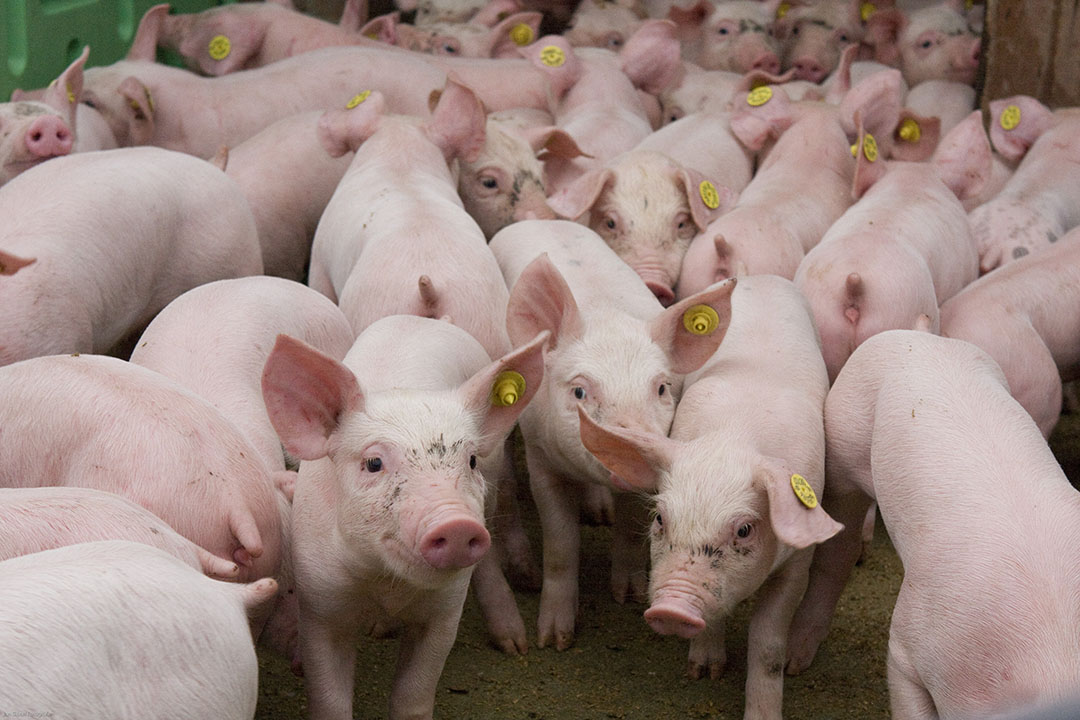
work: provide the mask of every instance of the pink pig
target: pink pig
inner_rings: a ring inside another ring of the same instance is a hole
[[[706,70],[723,70],[742,74],[757,69],[773,73],[780,72],[780,46],[770,31],[780,1],[759,2],[748,0],[726,0],[719,2],[700,0],[691,6],[673,4],[666,17],[678,24],[683,58]]]
[[[986,351],[1001,367],[1013,396],[1031,414],[1044,436],[1049,437],[1059,417],[1062,403],[1062,376],[1073,380],[1080,367],[1080,319],[1074,311],[1080,286],[1080,231],[1080,227],[1067,233],[1054,245],[1030,257],[1024,257],[976,280],[941,306],[941,335],[969,341]]]
[[[263,386],[268,412],[288,451],[302,460],[293,509],[293,552],[300,609],[300,636],[310,712],[315,720],[351,719],[356,636],[361,626],[395,621],[405,624],[400,660],[389,699],[389,718],[431,718],[438,678],[454,640],[472,569],[489,549],[490,537],[484,526],[486,484],[477,462],[500,448],[518,416],[540,385],[543,373],[543,336],[492,363],[467,334],[440,320],[394,315],[372,325],[358,339],[342,364],[287,336],[280,336],[264,369]],[[472,373],[472,357],[487,363]]]
[[[722,345],[703,368],[689,376],[668,437],[596,423],[580,410],[582,441],[621,481],[655,493],[655,517],[649,535],[652,558],[650,582],[651,605],[644,617],[656,632],[690,638],[690,677],[719,677],[725,665],[724,621],[738,603],[757,594],[750,627],[745,715],[780,720],[783,676],[788,628],[807,582],[813,544],[823,542],[841,529],[815,501],[824,486],[825,441],[822,417],[828,381],[809,307],[790,281],[765,275],[742,278],[732,294],[732,320]]]
[[[476,58],[519,58],[518,48],[531,44],[538,36],[542,15],[536,12],[522,12],[509,15],[491,27],[475,22],[438,22],[416,26],[399,22],[399,13],[395,12],[372,19],[360,30],[362,34],[411,51],[451,57]]]
[[[207,575],[222,578],[235,578],[241,570],[236,562],[218,557],[180,535],[164,521],[144,508],[117,494],[100,490],[72,487],[0,488],[0,561],[62,546],[101,540],[128,540],[153,546],[168,553]]]
[[[1080,605],[1074,592],[1080,573],[1073,549],[1080,538],[1080,500],[1030,416],[1011,396],[1000,370],[990,357],[970,343],[908,329],[877,334],[857,349],[833,385],[825,404],[827,476],[823,503],[846,529],[816,550],[808,588],[791,632],[789,673],[806,668],[827,631],[830,616],[861,548],[859,526],[870,500],[876,500],[905,572],[891,621],[887,662],[892,717],[980,718],[1070,696],[1080,684],[1080,660],[1076,654],[1075,629],[1080,621]]]
[[[939,324],[938,306],[978,276],[978,260],[960,199],[977,191],[990,173],[990,148],[977,111],[944,138],[931,163],[883,162],[872,150],[868,155],[865,131],[859,133],[858,154],[853,193],[860,198],[827,232],[818,245],[806,255],[795,274],[795,283],[810,301],[819,331],[830,380],[834,380],[850,353],[867,338],[886,329],[913,327],[920,315],[927,315],[935,332]]]
[[[978,33],[970,27],[964,8],[964,3],[959,0],[947,0],[937,4],[913,10],[907,16],[900,9],[886,8],[873,13],[867,21],[867,43],[873,46],[876,60],[900,68],[909,85],[914,86],[927,80],[938,79],[973,85],[981,56],[981,40]]]
[[[1021,95],[991,102],[990,136],[995,148],[1006,161],[1019,164],[1000,192],[986,203],[972,210],[969,218],[979,251],[981,271],[988,272],[1026,254],[1045,249],[1080,222],[1080,110],[1068,108],[1052,112],[1033,98]]]
[[[799,4],[789,10],[786,15],[775,23],[774,32],[783,44],[783,69],[793,69],[797,79],[820,83],[838,66],[844,48],[852,44],[859,45],[864,38],[865,30],[860,14],[860,7],[864,4],[858,0],[820,0],[813,3]]]
[[[574,46],[588,46],[605,48],[617,52],[623,47],[628,39],[640,28],[642,23],[648,16],[645,8],[640,0],[599,0],[599,1],[579,3],[563,36]]]
[[[0,215],[6,219],[0,231],[0,304],[5,309],[0,321],[0,365],[35,356],[69,352],[105,352],[143,328],[169,301],[193,286],[218,279],[258,274],[263,270],[253,218],[240,189],[216,167],[189,155],[155,148],[124,148],[60,157],[23,174],[0,189]],[[43,206],[42,198],[63,198]]]
[[[584,483],[612,488],[611,476],[581,443],[577,406],[582,402],[590,416],[611,423],[666,435],[685,374],[700,367],[720,343],[730,317],[730,293],[734,283],[726,283],[693,296],[665,310],[634,271],[619,258],[598,235],[582,225],[565,221],[522,221],[506,227],[490,242],[508,284],[512,286],[506,324],[513,344],[519,347],[544,329],[551,332],[551,348],[546,355],[544,385],[521,420],[532,493],[540,514],[543,536],[544,573],[537,633],[540,648],[552,644],[562,651],[573,643],[576,614],[580,541],[578,519]],[[617,493],[614,499],[614,535],[612,553],[612,592],[617,601],[644,597],[646,558],[638,536],[645,522],[645,506],[634,493]],[[693,306],[709,321],[697,328],[683,318]]]
[[[0,661],[0,703],[7,708],[52,708],[56,714],[85,718],[154,717],[166,707],[182,708],[193,717],[213,717],[228,720],[251,720],[258,700],[258,661],[247,627],[247,617],[274,595],[277,585],[271,577],[243,585],[212,580],[162,550],[139,543],[115,540],[75,544],[0,562],[0,643],[5,649]]]

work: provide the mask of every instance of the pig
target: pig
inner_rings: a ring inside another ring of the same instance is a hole
[[[247,627],[246,616],[273,596],[277,587],[272,577],[242,585],[211,580],[161,549],[126,541],[103,541],[71,545],[0,562],[0,668],[5,680],[0,689],[0,702],[5,708],[46,709],[57,714],[90,719],[161,716],[164,708],[175,708],[190,716],[249,720],[254,716],[258,694],[258,662]]]
[[[352,165],[335,192],[319,224],[312,249],[309,285],[339,303],[356,334],[382,316],[401,313],[437,318],[446,315],[480,341],[493,359],[510,349],[503,325],[507,291],[481,229],[464,209],[447,163],[456,157],[475,160],[484,141],[485,115],[479,101],[469,89],[450,79],[429,122],[422,124],[414,118],[384,115],[382,95],[374,94],[356,109],[327,114],[319,127],[325,145],[332,154],[352,149],[356,152]]]
[[[963,8],[964,4],[958,0],[947,0],[934,5],[914,10],[907,14],[897,8],[883,8],[873,13],[867,21],[867,43],[873,47],[874,58],[880,62],[900,68],[908,84],[913,86],[928,80],[948,80],[969,85],[974,84],[981,57],[981,35],[971,28]]]
[[[730,113],[726,111],[692,113],[668,124],[651,134],[635,147],[639,150],[653,150],[663,153],[680,165],[693,170],[708,178],[718,186],[726,187],[734,193],[740,193],[752,178],[756,155],[738,142],[730,127]]]
[[[416,26],[399,22],[398,12],[372,19],[361,31],[382,41],[411,51],[453,57],[491,58],[519,58],[518,48],[532,44],[538,35],[542,16],[534,11],[511,14],[491,27],[471,22],[439,22]]]
[[[271,1],[215,6],[201,12],[170,15],[168,4],[157,5],[146,10],[132,43],[140,45],[140,52],[149,53],[156,47],[172,50],[181,56],[188,67],[205,75],[217,76],[241,70],[256,68],[315,49],[337,46],[374,44],[359,32],[359,25],[361,0],[347,0],[340,26],[296,11],[285,1]]]
[[[772,73],[780,72],[780,46],[770,32],[779,1],[758,2],[751,0],[725,0],[721,2],[699,1],[688,7],[677,4],[672,6],[667,16],[679,26],[683,58],[706,70],[722,70],[743,74],[756,69]]]
[[[635,271],[664,306],[672,305],[675,298],[673,288],[687,247],[693,237],[732,206],[736,196],[729,188],[716,184],[695,170],[684,167],[663,153],[653,150],[636,148],[617,157],[604,167],[586,173],[551,197],[548,203],[558,216],[573,220],[578,218],[600,236]]]
[[[744,77],[740,74],[722,70],[704,71],[685,64],[681,77],[660,91],[658,98],[661,107],[662,123],[666,124],[674,122],[689,114],[700,112],[712,113],[729,111],[732,98],[737,92]]]
[[[774,31],[782,45],[782,69],[793,69],[795,78],[819,84],[838,66],[843,49],[850,44],[859,45],[863,40],[866,32],[861,19],[859,0],[822,0],[814,3],[794,6],[774,26]]]
[[[0,303],[5,308],[0,324],[0,365],[42,355],[77,352],[103,353],[139,333],[160,309],[188,288],[213,280],[259,274],[263,268],[253,217],[239,188],[217,168],[189,155],[155,148],[123,148],[57,158],[23,174],[0,189],[0,214],[6,221],[0,232]],[[62,197],[64,201],[41,205],[44,197]]]
[[[749,628],[745,717],[780,719],[787,632],[806,585],[814,546],[841,530],[816,501],[824,486],[825,452],[823,412],[828,380],[809,306],[789,280],[763,274],[740,279],[731,297],[732,320],[722,345],[701,369],[689,375],[668,437],[595,423],[580,409],[582,442],[609,470],[626,483],[654,494],[654,518],[649,534],[652,562],[650,581],[651,605],[643,616],[656,632],[690,638],[689,675],[719,677],[725,663],[724,619],[739,602],[756,595]]]
[[[395,5],[402,13],[416,10],[415,21],[416,26],[425,26],[441,22],[454,23],[472,22],[490,27],[507,15],[521,10],[523,6],[518,0],[395,0]]]
[[[84,48],[83,52],[55,79],[39,100],[23,99],[17,90],[11,103],[0,103],[0,186],[19,174],[47,160],[72,153],[75,144],[76,112],[82,92],[83,78],[82,71],[89,54],[89,48]]]
[[[648,16],[641,0],[593,0],[593,2],[580,3],[575,10],[567,29],[562,35],[574,46],[588,46],[605,48],[617,52],[623,47],[629,37],[637,31]]]
[[[764,86],[745,95],[730,121],[733,133],[751,152],[767,152],[750,184],[743,190],[734,208],[707,226],[689,244],[678,275],[677,297],[684,297],[725,278],[741,274],[776,274],[791,280],[806,254],[817,245],[831,225],[849,208],[856,163],[851,156],[848,138],[856,116],[879,137],[888,137],[899,119],[899,74],[894,69],[871,76],[846,93],[839,106],[816,102],[790,103],[782,87]]]
[[[977,110],[943,139],[931,163],[871,160],[866,151],[865,133],[860,131],[853,194],[860,198],[827,232],[800,264],[793,280],[810,302],[822,340],[823,352],[832,382],[852,351],[870,336],[887,329],[913,327],[920,315],[926,315],[934,332],[939,329],[939,306],[978,276],[978,258],[960,199],[977,191],[990,173],[990,147]]]
[[[36,488],[0,488],[0,561],[68,545],[101,540],[127,540],[147,544],[166,552],[206,575],[222,579],[235,578],[241,569],[236,562],[216,556],[181,535],[153,513],[121,496],[107,491],[73,487],[40,487]]]
[[[1080,500],[1030,416],[1011,396],[1001,370],[988,355],[970,343],[910,330],[892,330],[871,338],[857,349],[831,389],[825,405],[827,475],[823,503],[846,528],[816,550],[808,588],[794,622],[789,643],[789,671],[804,669],[827,630],[829,618],[859,550],[859,522],[870,500],[876,500],[905,572],[890,625],[888,671],[892,717],[981,717],[1069,696],[1080,684],[1080,669],[1075,640],[1080,608],[1074,593],[1080,570],[1073,552],[1080,526]]]
[[[1080,227],[1064,235],[1058,243],[1039,253],[1022,258],[976,280],[941,306],[941,335],[972,342],[989,354],[1002,369],[1014,398],[1029,412],[1045,437],[1049,437],[1060,416],[1062,401],[1062,376],[1072,380],[1080,367],[1080,319],[1075,312],[1077,290],[1080,286]]]
[[[730,294],[735,281],[724,283],[664,309],[633,270],[618,257],[598,235],[580,224],[556,220],[532,220],[512,224],[493,237],[491,246],[511,290],[507,314],[507,329],[514,347],[520,347],[543,329],[551,332],[551,346],[545,358],[544,386],[520,418],[531,488],[540,516],[543,539],[543,578],[536,644],[564,650],[573,644],[579,561],[578,509],[585,482],[615,489],[610,474],[581,444],[577,405],[582,402],[590,416],[608,423],[667,434],[685,374],[699,368],[720,344],[730,318]],[[611,578],[613,595],[620,604],[629,597],[644,598],[646,557],[639,541],[647,507],[635,493],[616,493]]]
[[[300,637],[310,713],[317,720],[351,718],[356,634],[361,623],[399,621],[405,626],[400,659],[389,699],[389,718],[431,718],[437,681],[455,636],[472,569],[488,550],[491,538],[484,525],[485,478],[477,469],[478,460],[497,450],[542,382],[545,335],[491,363],[469,335],[442,321],[402,316],[385,318],[360,335],[342,364],[289,336],[280,335],[263,372],[263,389],[269,414],[287,450],[302,460],[294,501],[293,552],[300,612]],[[473,359],[487,363],[470,375]]]
[[[979,251],[981,272],[986,273],[1020,257],[1049,247],[1070,229],[1080,224],[1080,152],[1076,150],[1080,137],[1080,110],[1068,108],[1052,112],[1036,100],[1026,95],[991,101],[990,136],[995,148],[1005,161],[1019,163],[998,194],[970,212],[969,218]]]

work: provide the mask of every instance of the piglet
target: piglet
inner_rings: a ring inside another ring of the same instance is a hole
[[[970,27],[963,3],[958,0],[946,0],[905,13],[898,8],[881,8],[867,18],[866,43],[872,47],[875,60],[900,68],[906,81],[913,86],[928,80],[948,80],[973,86],[981,55],[981,40],[979,32]]]
[[[341,363],[288,336],[280,335],[263,372],[263,389],[269,414],[288,451],[302,459],[294,502],[293,553],[300,610],[300,637],[311,716],[317,720],[351,718],[356,638],[361,625],[396,621],[405,625],[400,660],[389,699],[389,718],[431,718],[437,682],[454,639],[473,567],[491,546],[484,522],[486,483],[477,462],[500,448],[520,413],[540,387],[543,371],[543,336],[492,363],[469,335],[443,321],[396,315],[369,326]],[[486,363],[473,373],[474,358]]]
[[[977,718],[1066,697],[1080,685],[1080,666],[1075,639],[1080,618],[1080,603],[1073,591],[1080,579],[1080,567],[1072,550],[1080,539],[1080,499],[1029,414],[1011,397],[1001,371],[989,356],[970,343],[906,329],[877,334],[857,349],[833,385],[825,404],[827,475],[823,504],[846,528],[816,550],[808,589],[791,631],[789,672],[804,669],[827,631],[829,619],[860,549],[859,523],[870,501],[875,499],[905,571],[891,622],[887,662],[892,717]]]
[[[689,675],[719,677],[725,664],[724,619],[740,601],[757,596],[750,621],[745,717],[780,720],[786,643],[790,622],[806,586],[813,547],[841,530],[816,501],[824,486],[825,442],[822,416],[828,381],[809,307],[790,281],[772,275],[741,278],[732,295],[732,320],[722,345],[702,368],[689,376],[668,437],[596,423],[580,408],[582,443],[621,480],[640,489],[656,492],[654,517],[649,536],[652,559],[649,608],[644,617],[656,632],[690,638]]]
[[[643,4],[640,0],[614,0],[610,1],[579,3],[563,36],[574,46],[586,46],[601,47],[617,52],[623,47],[628,38],[634,34],[648,16]]]
[[[798,3],[776,22],[773,29],[782,44],[782,66],[784,70],[792,69],[797,79],[820,83],[838,66],[844,48],[852,44],[858,45],[864,40],[865,30],[860,13],[863,3],[858,0],[821,0],[813,3]]]
[[[490,27],[476,22],[437,22],[417,26],[400,22],[397,12],[371,19],[361,30],[363,34],[411,51],[451,57],[476,58],[515,58],[519,56],[518,48],[529,45],[537,38],[542,18],[541,13],[531,12],[513,13]]]
[[[149,545],[125,541],[103,541],[71,545],[0,562],[0,674],[0,703],[6,708],[46,711],[61,716],[95,719],[162,716],[163,708],[181,708],[189,716],[249,720],[254,716],[258,694],[258,662],[247,626],[247,616],[275,595],[277,585],[271,577],[243,585],[210,580],[177,558]]]
[[[540,648],[553,643],[560,651],[572,645],[576,615],[580,540],[578,518],[584,483],[625,490],[581,443],[577,407],[580,402],[593,419],[666,435],[681,388],[683,375],[700,367],[720,344],[730,318],[730,294],[735,282],[721,284],[664,309],[637,275],[596,233],[581,225],[565,221],[539,220],[518,222],[502,230],[490,243],[511,291],[507,314],[507,329],[514,345],[519,348],[542,330],[551,331],[551,348],[546,356],[544,385],[521,419],[530,483],[542,525],[544,570],[537,635]],[[616,493],[612,561],[612,593],[618,602],[644,597],[646,561],[639,535],[645,522],[645,505],[635,493]]]
[[[986,273],[1024,255],[1046,249],[1066,232],[1080,224],[1080,142],[1080,109],[1066,108],[1052,112],[1033,98],[1026,95],[991,101],[990,136],[996,150],[1006,161],[1019,164],[1000,192],[989,201],[971,211],[969,218],[979,251],[981,271]]]
[[[722,70],[743,74],[753,70],[761,70],[772,73],[780,72],[780,45],[770,31],[779,1],[759,2],[748,0],[724,0],[720,2],[699,0],[692,5],[674,4],[666,16],[679,27],[683,59],[707,70]]]

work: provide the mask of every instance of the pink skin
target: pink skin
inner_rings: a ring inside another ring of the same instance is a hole
[[[837,380],[826,401],[828,476],[823,503],[847,528],[815,552],[810,584],[791,631],[789,672],[805,669],[827,631],[833,608],[859,553],[859,524],[870,500],[876,500],[905,570],[890,629],[888,676],[893,717],[987,717],[1070,694],[1080,681],[1080,667],[1074,649],[1058,628],[1076,625],[1080,610],[1070,590],[1080,578],[1072,548],[1080,525],[1080,501],[1030,416],[1011,398],[1000,370],[989,356],[971,344],[913,331],[894,331],[874,337],[858,349]]]
[[[677,79],[663,89],[658,96],[661,107],[661,123],[666,124],[674,122],[687,115],[699,112],[705,112],[713,115],[728,112],[730,101],[741,85],[744,76],[726,71],[703,71],[688,63],[684,63],[683,71],[677,75]]]
[[[580,537],[578,521],[586,483],[606,488],[625,489],[581,444],[578,407],[604,422],[664,434],[669,428],[684,374],[700,367],[720,343],[730,315],[731,283],[720,285],[664,310],[636,273],[618,257],[598,235],[582,225],[565,221],[523,221],[504,228],[490,243],[511,289],[506,325],[514,345],[521,345],[542,329],[552,333],[552,346],[546,354],[544,386],[521,420],[531,487],[542,520],[544,573],[537,629],[537,645],[567,649],[574,641]],[[635,493],[618,492],[614,497],[614,534],[612,548],[612,593],[617,602],[645,598],[647,561],[639,537],[646,518],[646,506]],[[714,330],[697,336],[686,330],[681,318],[689,307],[705,303],[715,310],[718,320]]]
[[[664,306],[670,306],[675,300],[673,288],[684,254],[691,238],[734,203],[734,192],[714,182],[717,207],[709,208],[703,200],[701,184],[712,180],[693,170],[681,167],[661,152],[636,148],[615,159],[604,168],[587,173],[549,199],[549,204],[556,213],[568,219],[578,219],[597,233],[635,271]]]
[[[678,5],[671,7],[667,17],[677,24],[682,45],[682,58],[706,70],[723,70],[742,74],[755,69],[777,74],[780,70],[780,46],[768,30],[775,16],[777,2],[756,2],[745,0],[730,1],[716,3],[701,1],[689,7]]]
[[[6,649],[0,667],[7,680],[0,692],[0,702],[12,707],[57,706],[77,716],[152,716],[163,705],[185,707],[198,716],[237,720],[253,716],[258,698],[259,664],[248,628],[248,617],[275,595],[278,586],[271,577],[244,585],[208,579],[165,551],[136,542],[109,540],[66,546],[0,562],[0,596],[6,619],[0,639]]]
[[[0,209],[7,222],[0,231],[0,257],[8,256],[6,276],[0,276],[0,301],[5,311],[0,323],[0,365],[40,355],[77,352],[106,352],[141,329],[171,300],[191,287],[214,280],[258,274],[263,270],[253,218],[238,187],[212,165],[192,157],[155,148],[126,148],[57,158],[17,178],[4,188]],[[65,198],[43,213],[39,199],[47,195]]]
[[[18,91],[13,94],[13,102],[0,103],[0,186],[22,172],[47,160],[73,152],[75,138],[76,112],[82,92],[83,80],[83,67],[88,57],[89,49],[85,48],[82,54],[45,90],[32,96]]]
[[[649,533],[653,561],[650,582],[651,605],[643,616],[656,632],[690,638],[689,676],[719,678],[725,664],[724,621],[739,602],[757,596],[750,626],[746,689],[746,717],[781,718],[782,674],[773,669],[783,665],[790,622],[805,589],[813,544],[826,540],[842,528],[819,506],[811,510],[800,503],[789,484],[793,473],[800,473],[819,494],[824,483],[825,438],[821,414],[829,384],[807,304],[789,281],[770,276],[741,278],[732,296],[732,322],[722,345],[702,369],[690,376],[668,437],[593,423],[581,415],[581,440],[611,471],[636,488],[655,492],[655,519]]]
[[[517,0],[395,0],[396,7],[404,13],[416,9],[415,24],[421,27],[437,23],[464,23],[468,22],[490,27],[497,23],[499,17],[522,10],[524,6]]]
[[[969,25],[961,2],[949,1],[916,10],[907,15],[897,9],[884,9],[871,16],[867,24],[867,42],[873,46],[876,60],[900,68],[906,81],[913,86],[928,80],[948,80],[973,86],[981,55],[981,38]]]
[[[794,7],[774,27],[783,44],[783,70],[792,69],[797,79],[820,83],[838,66],[843,48],[851,44],[858,44],[863,40],[864,31],[859,16],[859,7],[862,3],[857,0],[824,0],[814,4]]]
[[[626,42],[641,26],[643,20],[647,17],[639,2],[624,2],[581,3],[576,9],[564,36],[575,47],[588,46],[605,48],[617,52],[624,46]]]
[[[775,141],[749,185],[743,190],[734,209],[717,219],[694,238],[681,265],[676,296],[683,297],[698,291],[717,281],[740,274],[775,274],[792,279],[801,261],[852,203],[851,188],[856,164],[850,153],[848,128],[856,114],[872,126],[876,137],[888,138],[899,117],[899,75],[893,71],[872,76],[846,94],[838,107],[815,103],[789,103],[783,88],[773,87],[774,96],[759,107],[749,105],[744,94],[731,120],[732,130],[749,151],[760,152]]]
[[[726,187],[734,193],[740,193],[751,180],[755,157],[753,153],[740,144],[731,129],[728,112],[697,112],[675,121],[654,132],[635,147],[639,150],[651,150],[663,153],[683,167],[694,170],[718,186]]]
[[[1080,223],[1080,189],[1080,155],[1075,148],[1080,139],[1080,112],[1070,109],[1052,112],[1033,98],[1024,95],[991,102],[991,138],[997,150],[1005,160],[1020,163],[1000,192],[987,202],[971,211],[969,218],[979,251],[981,271],[987,272],[1028,254],[1046,250],[1064,234]],[[1019,122],[1011,131],[1002,128],[1002,114],[1010,105],[1021,109]]]
[[[381,96],[375,94],[354,110],[326,114],[319,131],[331,153],[356,150],[355,158],[321,219],[313,246],[309,285],[337,301],[357,333],[382,316],[405,313],[437,318],[447,316],[479,340],[493,358],[510,349],[503,325],[507,291],[481,229],[463,208],[448,163],[455,158],[476,159],[484,141],[485,115],[473,92],[452,82],[443,93],[430,122],[422,125],[412,118],[382,115]],[[403,237],[409,238],[407,251],[403,252]],[[356,198],[375,199],[361,205]],[[377,273],[368,272],[372,266],[383,269]]]
[[[1075,281],[1080,269],[1080,230],[1072,230],[1043,252],[1018,260],[973,282],[941,306],[941,333],[946,336],[970,341],[986,351],[1001,367],[1013,396],[1031,415],[1045,437],[1049,437],[1060,415],[1062,400],[1062,377],[1072,379],[1080,367],[1080,327],[1075,316],[1067,310],[1080,284]]]
[[[513,13],[491,27],[476,23],[456,23],[442,22],[419,26],[415,26],[398,22],[398,13],[373,19],[360,32],[379,36],[380,40],[412,51],[450,57],[471,58],[519,58],[518,45],[512,33],[519,25],[529,28],[525,44],[530,44],[538,35],[542,17],[539,12]]]
[[[287,336],[280,336],[263,372],[263,390],[270,416],[288,451],[303,460],[293,508],[294,557],[300,613],[300,636],[310,712],[314,719],[351,718],[356,638],[361,627],[390,622],[404,623],[400,662],[389,701],[389,718],[431,717],[437,680],[454,639],[473,564],[491,543],[482,523],[487,486],[476,461],[499,451],[522,410],[542,383],[544,336],[492,363],[474,339],[446,322],[399,315],[379,321],[362,334],[342,364]],[[511,405],[492,405],[491,397],[498,375],[511,369],[525,379],[525,392]]]
[[[795,283],[810,301],[820,333],[830,380],[834,380],[851,352],[868,337],[887,329],[913,327],[921,314],[929,317],[932,329],[938,329],[938,306],[978,276],[978,259],[959,198],[976,192],[990,173],[990,148],[977,111],[944,138],[932,163],[882,162],[870,163],[860,150],[853,191],[861,198],[828,231],[819,245],[807,254],[795,274]]]
[[[655,93],[672,82],[679,68],[678,43],[671,23],[664,21],[648,21],[632,36],[617,56],[607,51],[591,48],[581,48],[577,52],[583,60],[583,71],[580,79],[564,97],[555,110],[556,125],[569,134],[588,157],[572,159],[552,158],[544,163],[549,194],[554,194],[588,171],[601,167],[610,160],[635,146],[649,135],[653,128],[648,107],[642,101],[640,91]],[[659,106],[654,106],[658,116]]]
[[[0,561],[57,547],[85,542],[114,539],[145,543],[169,553],[204,574],[222,579],[235,578],[241,570],[236,562],[215,556],[177,533],[172,527],[144,508],[114,493],[91,489],[67,487],[0,489]]]

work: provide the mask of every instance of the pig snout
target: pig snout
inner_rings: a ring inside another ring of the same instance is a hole
[[[675,598],[666,598],[658,602],[654,602],[651,607],[644,612],[644,618],[655,632],[664,635],[675,635],[688,639],[695,637],[705,628],[706,624],[699,609],[686,600]]]
[[[484,526],[471,516],[463,514],[453,514],[449,516],[441,516],[428,525],[420,540],[420,553],[427,563],[437,569],[452,569],[469,567],[480,560],[490,547],[491,541],[490,535]]]
[[[780,61],[778,57],[775,53],[769,51],[760,54],[751,62],[750,67],[754,70],[760,70],[772,74],[779,74],[780,70]]]
[[[669,284],[650,280],[646,280],[646,285],[663,306],[667,307],[673,304],[675,300],[675,295]]]
[[[27,149],[34,157],[47,158],[69,154],[73,145],[72,134],[66,123],[60,117],[53,115],[45,115],[36,119],[28,128],[25,135],[25,144]]]
[[[806,80],[815,83],[819,83],[824,79],[828,72],[821,62],[817,58],[809,56],[803,56],[796,59],[793,63],[794,74],[796,79]]]

